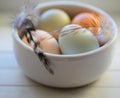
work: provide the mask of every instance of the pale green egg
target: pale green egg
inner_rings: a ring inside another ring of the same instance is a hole
[[[74,27],[74,29],[70,29],[70,30],[66,27],[64,27],[68,29],[66,31],[63,27],[62,33],[61,31],[59,38],[58,42],[59,40],[59,45],[61,49],[63,55],[64,54],[76,54],[83,53],[99,48],[99,44],[95,36],[88,30],[84,28],[80,28],[82,27],[78,28],[77,26],[76,30]]]
[[[50,9],[44,12],[40,15],[39,23],[37,28],[40,29],[44,30],[48,32],[51,32],[55,30],[59,30],[60,29],[66,25],[68,25],[71,21],[69,15],[64,11],[60,9]]]

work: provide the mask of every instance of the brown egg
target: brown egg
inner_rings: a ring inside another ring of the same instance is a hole
[[[37,30],[34,32],[32,32],[33,39],[40,44],[39,45],[39,46],[44,52],[56,54],[60,54],[60,49],[57,41],[53,36],[46,32],[42,30]],[[29,44],[26,39],[26,37],[23,37],[22,41],[28,45],[32,47],[34,46],[30,45]]]
[[[91,13],[85,12],[86,13],[81,13],[75,16],[72,21],[72,24],[79,24],[79,25],[88,29],[95,35],[96,35],[98,31],[101,24],[101,22],[100,15],[99,15],[95,13]]]

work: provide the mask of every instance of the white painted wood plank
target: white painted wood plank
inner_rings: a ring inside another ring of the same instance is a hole
[[[17,85],[18,87],[18,85],[22,86],[27,85],[32,85],[30,86],[34,85],[34,86],[38,84],[36,83],[30,79],[25,76],[21,70],[17,69],[16,70],[12,69],[0,69],[0,86],[4,86],[9,85],[13,86]]]
[[[113,62],[112,60],[112,64],[111,64],[109,69],[112,70],[119,70],[120,72],[120,57],[114,57]]]
[[[114,88],[114,87],[118,88],[119,87],[120,89],[120,71],[107,71],[107,73],[106,71],[100,79],[97,79],[99,80],[95,82],[90,86],[101,87],[110,87]]]
[[[118,38],[115,46],[115,50],[113,59],[112,63],[110,67],[110,70],[120,70],[120,34],[118,34]]]
[[[120,88],[106,88],[92,87],[88,86],[79,88],[69,89],[60,89],[50,88],[42,86],[37,86],[39,87],[0,87],[0,98],[120,98]]]
[[[13,52],[3,52],[1,53],[0,54],[0,69],[4,68],[5,70],[5,68],[8,69],[13,68],[11,69],[15,68],[19,68],[19,67],[16,60],[15,56]]]
[[[1,26],[0,24],[0,52],[3,51],[13,51],[13,46],[11,32],[11,28],[7,26]]]

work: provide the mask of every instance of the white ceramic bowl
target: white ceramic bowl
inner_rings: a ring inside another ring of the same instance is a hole
[[[45,53],[45,54],[49,59],[52,64],[51,65],[54,71],[54,75],[50,74],[45,68],[44,66],[40,61],[37,56],[30,47],[29,47],[22,42],[17,33],[16,30],[13,30],[12,35],[13,36],[14,48],[15,55],[18,63],[25,74],[25,75],[38,82],[45,85],[55,87],[63,87],[61,88],[75,87],[82,86],[90,83],[98,79],[106,70],[111,64],[111,62],[113,58],[113,52],[115,41],[117,34],[117,28],[114,22],[110,16],[103,11],[95,7],[85,4],[79,2],[65,1],[58,1],[54,2],[48,2],[40,4],[37,8],[38,9],[42,11],[43,11],[50,8],[59,8],[64,10],[72,17],[77,14],[77,13],[86,11],[89,12],[94,11],[106,17],[105,20],[107,21],[108,25],[107,24],[110,33],[113,33],[113,39],[103,46],[95,50],[88,52],[80,54],[70,55],[60,55]]]

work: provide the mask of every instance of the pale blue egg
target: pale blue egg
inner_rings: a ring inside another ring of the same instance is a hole
[[[62,31],[59,36],[59,40],[58,38],[60,49],[61,47],[62,54],[76,54],[83,53],[99,48],[99,44],[95,36],[88,30],[84,28],[79,27],[81,28],[76,27],[76,29],[74,28],[72,29],[71,27],[70,31],[66,26],[65,28],[63,28],[63,30],[60,31]],[[67,28],[66,30],[64,29],[66,28]]]

